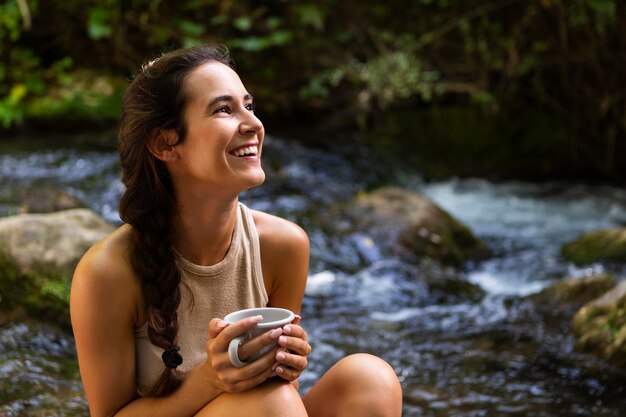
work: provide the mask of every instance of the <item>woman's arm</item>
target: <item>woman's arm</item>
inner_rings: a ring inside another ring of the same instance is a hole
[[[289,309],[299,315],[308,275],[309,259],[309,241],[306,232],[297,225],[289,221],[261,212],[253,211],[260,240],[262,266],[264,279],[269,298],[268,305]]]
[[[92,417],[111,416],[192,416],[205,405],[225,391],[234,392],[247,389],[258,384],[269,376],[274,357],[264,358],[240,369],[232,367],[229,362],[226,350],[230,339],[257,325],[253,321],[243,322],[227,327],[218,319],[211,322],[207,347],[211,359],[190,372],[181,386],[170,395],[160,398],[139,398],[137,394],[134,334],[134,330],[143,320],[141,286],[126,258],[127,248],[124,229],[120,229],[110,237],[97,244],[87,252],[77,267],[73,279],[70,304],[72,323],[76,343],[81,375]]]
[[[262,212],[253,211],[256,226],[259,233],[263,273],[265,284],[269,297],[268,306],[287,308],[299,315],[308,275],[309,257],[309,241],[305,231],[294,223]],[[297,384],[297,379],[308,363],[308,356],[311,352],[311,348],[307,341],[307,335],[304,329],[299,325],[301,318],[297,318],[292,324],[284,327],[284,335],[279,338],[279,343],[284,349],[276,354],[277,365],[276,371],[279,376]]]

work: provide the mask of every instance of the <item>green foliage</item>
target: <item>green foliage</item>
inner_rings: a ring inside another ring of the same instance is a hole
[[[361,84],[365,94],[364,99],[369,103],[368,108],[371,108],[371,103],[374,99],[381,108],[386,108],[399,101],[416,96],[427,102],[431,100],[437,89],[437,83],[439,76],[438,71],[425,69],[424,64],[419,61],[417,57],[404,51],[396,51],[389,53],[382,54],[364,63],[355,63],[350,66],[348,72],[354,81]]]
[[[572,26],[576,28],[591,24],[598,32],[602,33],[616,23],[617,15],[617,3],[613,0],[573,0],[569,9],[569,21]]]
[[[87,26],[89,37],[94,40],[99,40],[105,38],[110,38],[112,35],[114,30],[111,24],[112,10],[107,7],[95,7],[89,11]]]
[[[48,111],[54,117],[79,114],[87,118],[114,114],[116,93],[101,100],[87,90],[69,88],[66,81],[76,77],[75,73],[96,68],[117,78],[128,78],[142,63],[168,49],[211,42],[225,44],[231,49],[243,78],[254,92],[264,114],[289,118],[290,114],[324,115],[340,106],[356,120],[376,120],[375,113],[398,106],[460,105],[494,114],[511,114],[524,104],[559,118],[568,126],[579,162],[593,164],[595,170],[609,174],[626,165],[626,98],[622,92],[626,57],[618,46],[626,43],[625,18],[617,0],[531,0],[527,1],[435,0],[368,2],[353,0],[287,1],[151,0],[102,0],[51,2],[27,1],[34,22],[28,29],[16,1],[6,0],[0,5],[0,123],[6,128]],[[94,99],[103,105],[88,106]],[[92,107],[110,109],[91,112]]]
[[[16,1],[7,1],[5,0],[4,3],[0,4],[0,39],[8,39],[13,42],[19,40],[21,33],[21,15]]]
[[[7,312],[21,310],[33,317],[51,321],[67,329],[70,328],[69,310],[70,278],[52,265],[39,265],[27,274],[22,273],[14,262],[0,249],[0,312]]]
[[[33,119],[45,120],[46,119],[63,118],[67,121],[75,121],[86,120],[99,121],[114,120],[119,117],[123,92],[126,87],[124,80],[110,77],[93,71],[76,71],[65,75],[64,79],[57,86],[48,89],[47,94],[32,99],[25,110],[27,116]]]

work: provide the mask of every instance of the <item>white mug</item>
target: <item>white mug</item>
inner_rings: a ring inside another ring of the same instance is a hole
[[[296,318],[295,314],[289,310],[280,308],[268,307],[254,308],[236,311],[227,315],[224,319],[227,323],[232,324],[245,318],[260,315],[263,317],[262,321],[254,328],[241,335],[234,338],[230,342],[228,351],[230,360],[233,365],[237,367],[242,367],[262,356],[270,350],[278,345],[276,341],[272,344],[266,346],[245,361],[241,360],[238,355],[238,349],[240,345],[249,340],[270,330],[278,328],[290,323]]]

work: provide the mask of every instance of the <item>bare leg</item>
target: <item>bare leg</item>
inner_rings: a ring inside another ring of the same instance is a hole
[[[195,417],[308,417],[299,393],[289,382],[277,379],[271,379],[251,390],[238,394],[225,393],[216,398],[197,413]]]
[[[393,368],[380,358],[366,354],[355,354],[342,359],[327,372],[303,398],[303,402],[310,417],[345,417],[349,416],[370,417],[400,417],[402,413],[402,392],[401,387]]]

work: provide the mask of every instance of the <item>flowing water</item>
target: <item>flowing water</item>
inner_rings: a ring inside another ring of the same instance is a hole
[[[610,271],[622,280],[626,275],[621,266],[598,263],[576,268],[559,257],[559,246],[586,231],[626,225],[626,190],[612,187],[556,183],[540,184],[500,183],[471,179],[429,183],[422,181],[417,173],[355,150],[312,150],[296,143],[268,137],[264,155],[267,183],[241,197],[249,205],[296,221],[306,229],[311,241],[311,271],[302,310],[303,324],[309,332],[313,350],[309,368],[301,378],[303,392],[333,363],[350,352],[369,352],[385,358],[395,369],[404,387],[404,416],[626,416],[626,376],[601,361],[575,352],[567,326],[569,318],[560,311],[539,311],[526,297],[563,278]],[[355,231],[341,213],[357,192],[383,183],[393,183],[425,194],[468,226],[493,250],[493,257],[458,270],[427,263],[412,265],[386,255],[363,230]],[[71,336],[40,324],[20,322],[0,327],[0,416],[79,416],[88,414],[79,378]],[[71,193],[110,221],[117,223],[116,205],[122,190],[115,150],[106,146],[94,148],[66,141],[26,149],[15,146],[0,152],[0,215],[15,214],[27,194],[50,188]],[[428,282],[449,277],[467,281],[481,288],[479,297],[440,292]]]

